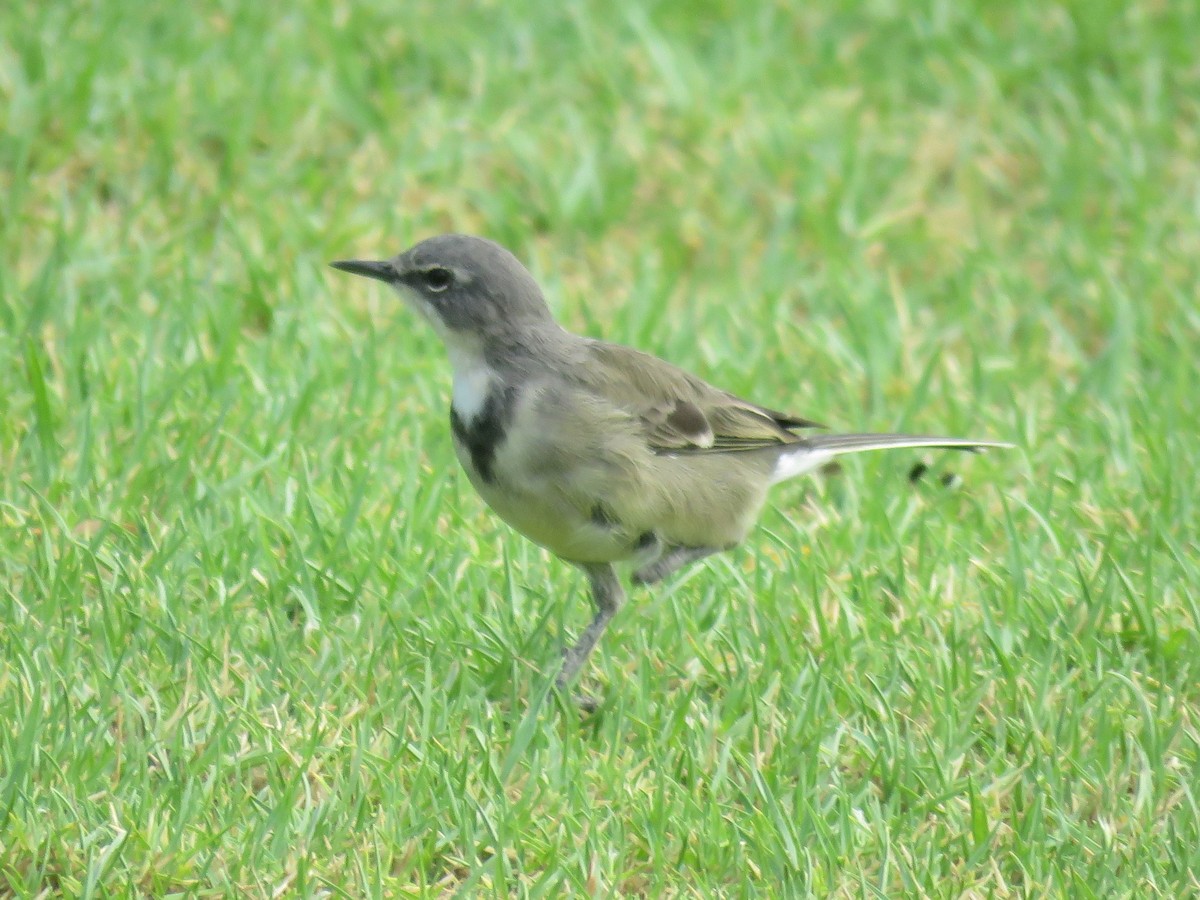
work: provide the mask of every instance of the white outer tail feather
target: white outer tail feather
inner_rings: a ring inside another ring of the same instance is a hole
[[[812,436],[802,443],[786,448],[778,458],[770,480],[773,484],[811,472],[835,457],[842,454],[881,449],[930,448],[969,450],[1013,447],[1010,443],[931,436],[888,434],[843,434]]]

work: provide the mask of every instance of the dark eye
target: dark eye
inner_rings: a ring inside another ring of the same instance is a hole
[[[454,279],[453,273],[448,269],[440,267],[434,267],[425,271],[423,275],[426,287],[431,291],[438,292],[446,290],[452,283]]]

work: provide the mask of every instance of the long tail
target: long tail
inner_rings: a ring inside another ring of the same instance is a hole
[[[880,449],[927,448],[978,451],[990,448],[1012,448],[1012,443],[945,437],[895,434],[835,434],[809,436],[804,442],[785,447],[779,455],[772,477],[772,484],[812,471],[838,455]]]

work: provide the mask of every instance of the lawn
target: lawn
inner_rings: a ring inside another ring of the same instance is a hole
[[[147,4],[61,0],[0,8],[0,855],[0,896],[677,897],[1181,897],[1200,890],[1200,560],[1197,553],[1200,311],[1200,5],[1155,1],[757,3],[247,3]],[[380,286],[328,270],[329,259],[388,256],[433,233],[487,234],[525,259],[567,327],[655,352],[738,394],[848,430],[905,430],[1014,441],[1018,449],[979,456],[898,452],[852,458],[838,474],[782,486],[747,545],[631,597],[584,678],[603,705],[583,716],[549,690],[560,649],[590,618],[583,578],[491,517],[454,462],[448,424],[449,368],[436,335]]]

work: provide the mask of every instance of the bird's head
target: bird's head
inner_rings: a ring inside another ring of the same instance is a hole
[[[412,308],[431,322],[445,341],[458,343],[466,339],[477,339],[485,344],[510,337],[532,327],[553,321],[538,284],[516,257],[493,241],[468,235],[448,234],[427,239],[391,259],[381,261],[349,260],[330,263],[334,268],[379,280],[391,285]]]

